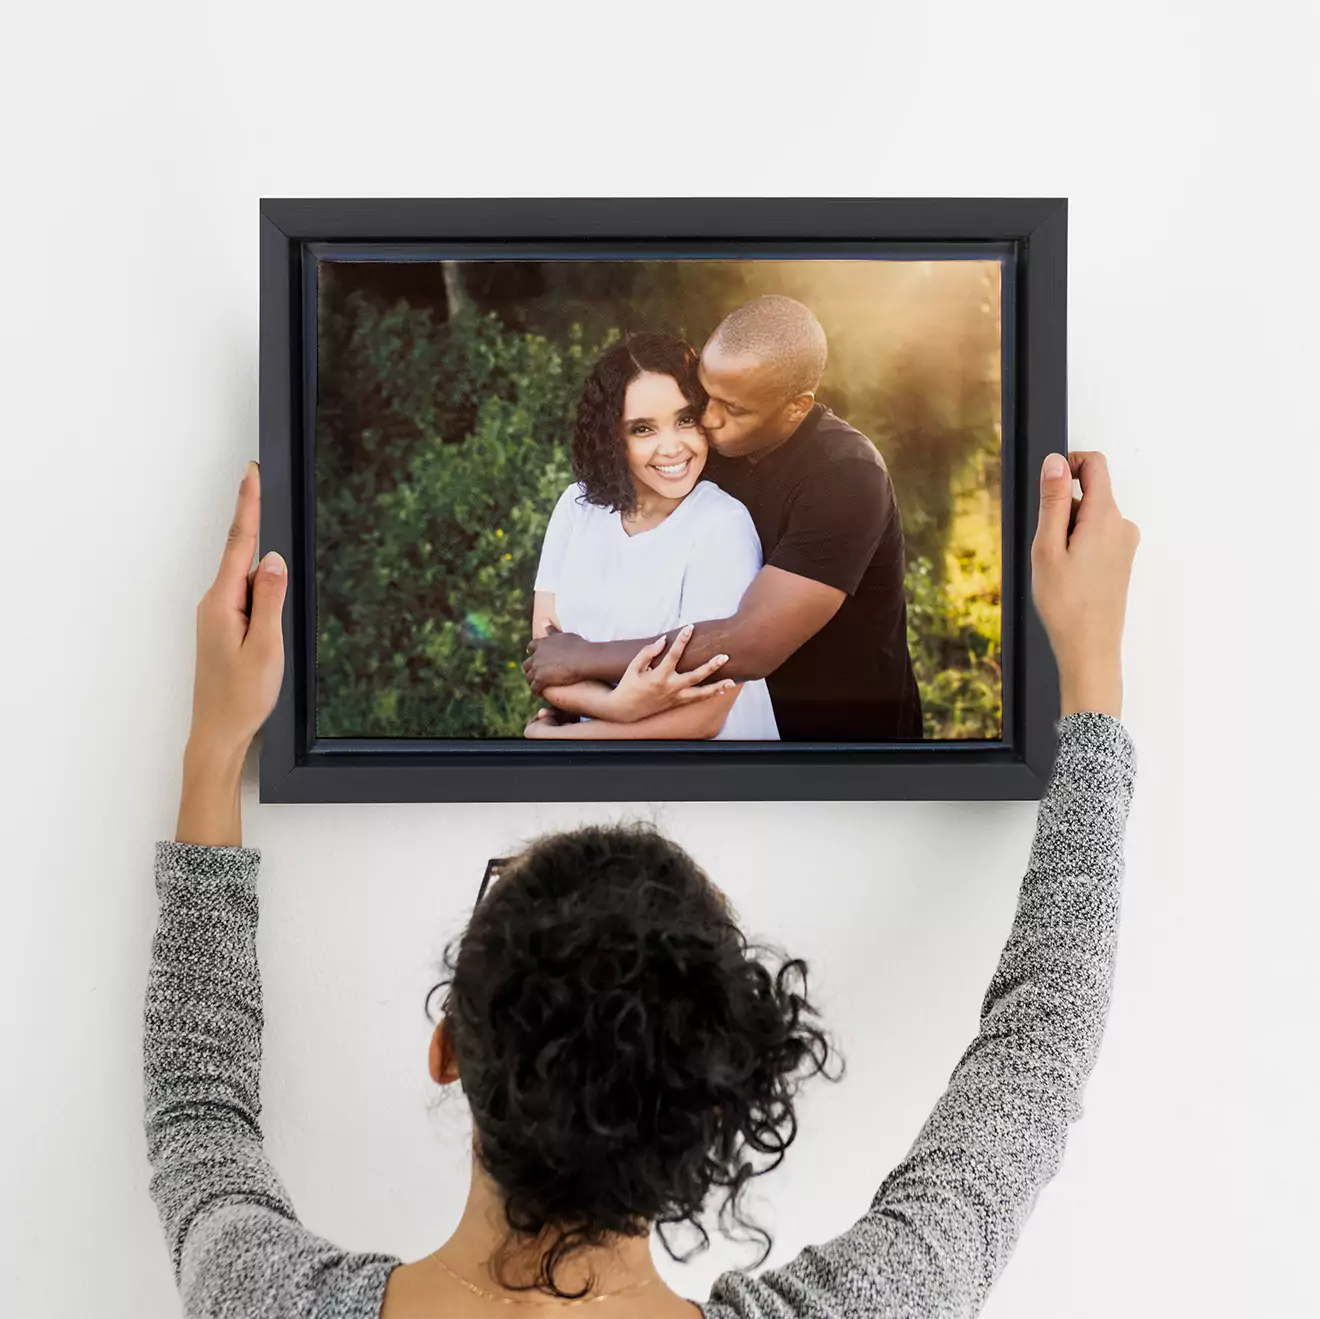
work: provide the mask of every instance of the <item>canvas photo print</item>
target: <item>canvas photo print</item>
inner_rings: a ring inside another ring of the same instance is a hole
[[[997,259],[638,259],[319,260],[315,284],[315,733],[318,738],[868,744],[997,741],[1002,737],[1002,265]]]

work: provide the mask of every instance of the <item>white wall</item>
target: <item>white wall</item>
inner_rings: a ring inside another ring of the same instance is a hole
[[[1303,1314],[1300,1256],[1316,1234],[1315,993],[1314,728],[1317,287],[1313,94],[1301,90],[1316,23],[1308,6],[971,4],[758,6],[478,5],[28,5],[6,19],[0,343],[4,561],[3,1157],[0,1316],[151,1319],[178,1311],[147,1183],[141,1121],[140,1008],[155,908],[150,848],[171,830],[190,698],[193,605],[213,572],[243,460],[257,452],[257,201],[260,196],[627,195],[1062,195],[1071,198],[1071,443],[1110,452],[1123,507],[1145,530],[1130,610],[1128,718],[1141,749],[1116,1000],[1082,1123],[986,1313],[996,1317]],[[485,859],[538,830],[625,813],[609,806],[258,806],[248,785],[246,836],[265,850],[261,951],[267,998],[265,1098],[268,1147],[310,1226],[349,1245],[419,1255],[444,1239],[467,1185],[457,1111],[428,1119],[423,998],[444,936],[458,929]],[[781,1259],[848,1226],[923,1120],[968,1039],[1009,922],[1035,814],[1031,804],[645,805],[739,897],[745,923],[807,956],[853,1069],[845,1084],[807,1092],[800,1145],[762,1191]],[[742,1256],[719,1248],[669,1277],[694,1296]]]

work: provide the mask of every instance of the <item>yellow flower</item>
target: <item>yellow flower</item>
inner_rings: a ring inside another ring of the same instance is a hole
[[[496,537],[503,537],[504,533],[501,528],[496,528],[495,533]]]
[[[512,556],[511,553],[506,553],[502,556],[504,560],[511,560]]]

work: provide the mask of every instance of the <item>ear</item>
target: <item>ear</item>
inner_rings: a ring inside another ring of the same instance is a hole
[[[794,423],[799,423],[805,418],[815,402],[814,392],[805,392],[789,400],[788,414]]]
[[[458,1065],[447,1024],[447,1019],[442,1019],[434,1031],[429,1047],[428,1068],[432,1080],[439,1085],[449,1085],[459,1079]]]

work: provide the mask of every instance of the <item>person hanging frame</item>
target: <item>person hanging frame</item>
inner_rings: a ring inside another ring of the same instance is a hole
[[[1039,797],[1051,767],[1058,684],[1046,636],[1029,602],[1029,557],[1043,456],[1066,449],[1066,203],[1063,199],[267,199],[260,202],[260,366],[261,552],[276,548],[290,565],[291,601],[284,614],[287,676],[262,738],[259,798],[268,802],[781,799],[1023,799]],[[662,715],[639,713],[681,624],[698,625],[677,674],[724,646],[732,688]],[[663,636],[647,673],[623,676],[622,647]]]

